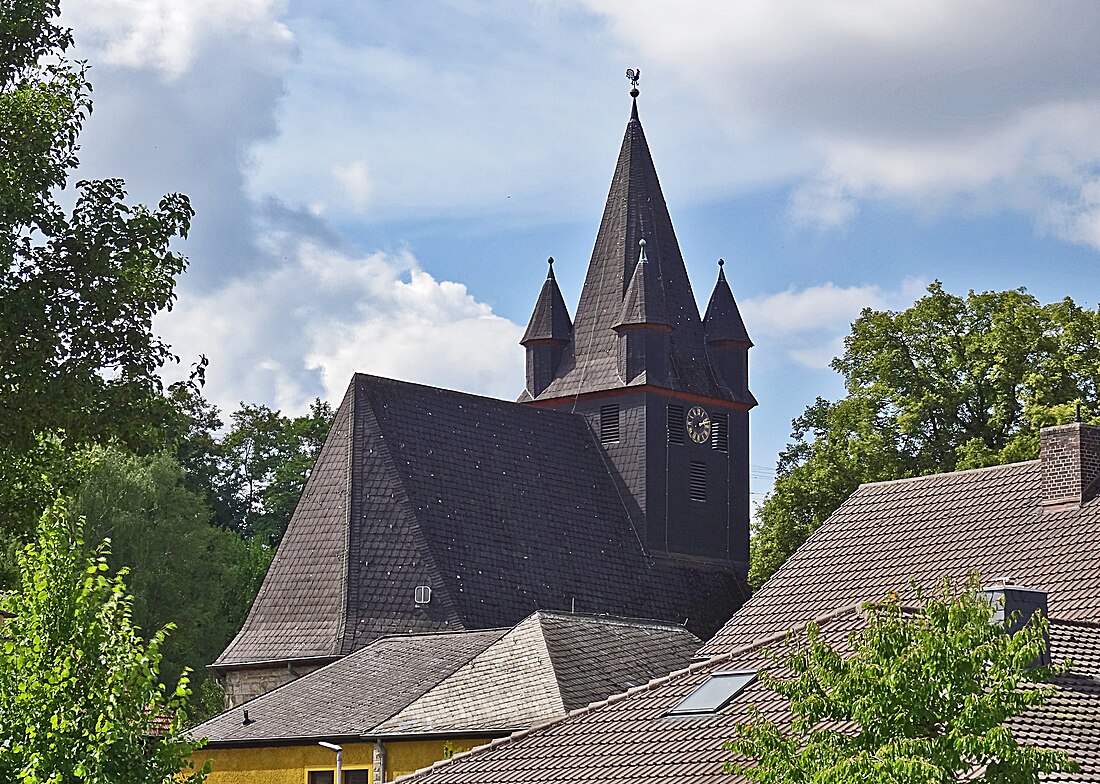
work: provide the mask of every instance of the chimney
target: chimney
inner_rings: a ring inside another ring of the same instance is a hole
[[[1094,498],[1100,488],[1100,427],[1078,422],[1041,429],[1042,501],[1044,506],[1057,508],[1078,507]]]
[[[996,578],[980,590],[995,609],[994,622],[1003,622],[1007,619],[1013,619],[1008,628],[1010,633],[1014,633],[1028,624],[1034,615],[1048,616],[1047,592],[1018,585],[1011,578]],[[1046,666],[1050,664],[1050,652],[1049,635],[1046,635],[1044,651],[1032,666]]]

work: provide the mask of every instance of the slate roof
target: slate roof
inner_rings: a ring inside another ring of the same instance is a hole
[[[664,318],[673,329],[670,337],[672,365],[666,388],[727,400],[735,399],[715,381],[706,356],[702,322],[645,136],[638,116],[636,101],[628,122],[574,320],[572,341],[567,345],[554,381],[535,399],[543,400],[627,386],[617,373],[617,335],[612,329],[624,311],[624,298],[638,262],[639,240],[645,239],[653,281],[645,280],[646,295],[664,296]],[[636,303],[629,309],[645,311],[647,306]],[[633,384],[646,382],[644,372]],[[531,399],[526,391],[520,400]]]
[[[592,782],[628,781],[637,784],[682,781],[734,784],[740,780],[723,772],[722,764],[733,756],[722,749],[737,723],[748,719],[753,705],[767,718],[781,723],[789,718],[789,704],[756,679],[713,715],[669,717],[664,714],[715,673],[762,670],[786,676],[784,667],[764,652],[782,650],[783,633],[700,662],[569,715],[495,741],[399,780],[421,784],[556,784],[579,781]],[[1053,661],[1074,660],[1074,670],[1053,680],[1059,691],[1043,707],[1023,715],[1009,725],[1021,740],[1064,749],[1082,766],[1082,774],[1047,778],[1051,781],[1100,782],[1100,668],[1094,652],[1100,650],[1100,626],[1088,623],[1053,621],[1050,636]],[[824,640],[843,649],[848,634],[863,623],[858,607],[849,605],[816,619]]]
[[[511,626],[535,610],[571,609],[682,622],[703,638],[713,633],[744,597],[733,571],[649,557],[642,548],[588,425],[582,416],[376,377],[356,374],[337,413],[334,425],[244,626],[213,666],[222,667],[301,658],[346,655],[387,634]],[[413,603],[417,585],[432,586],[432,601],[425,606]]]
[[[640,245],[640,261],[635,267],[625,294],[619,315],[612,328],[637,325],[651,325],[672,328],[662,284],[656,273],[657,265],[649,263],[644,245]]]
[[[721,653],[790,627],[808,618],[892,588],[909,597],[911,579],[927,587],[943,576],[962,578],[977,569],[984,578],[1010,577],[1017,583],[1048,591],[1051,616],[1065,620],[1100,620],[1100,498],[1079,507],[1056,511],[1042,508],[1041,462],[1031,461],[995,467],[863,485],[847,500],[699,652],[702,657]]]
[[[604,616],[537,612],[512,629],[389,637],[206,722],[193,730],[195,737],[208,737],[213,745],[255,745],[310,739],[509,732],[564,714],[688,663],[700,640],[680,626]],[[243,710],[248,710],[251,724],[243,725]]]
[[[547,278],[541,290],[527,328],[520,342],[524,345],[531,341],[540,340],[555,340],[566,341],[570,337],[572,326],[567,307],[557,284],[553,269],[553,259],[551,259]]]
[[[742,343],[752,344],[724,272],[724,262],[720,260],[718,277],[704,316],[704,329],[707,342],[730,341]]]
[[[209,739],[213,745],[252,743],[296,739],[359,737],[427,692],[506,634],[507,630],[496,630],[387,637],[375,641],[371,646],[229,710],[191,730],[192,737]],[[243,724],[243,710],[248,711],[251,724]]]

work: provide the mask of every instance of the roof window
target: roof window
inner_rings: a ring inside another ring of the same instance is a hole
[[[756,673],[748,670],[738,672],[721,672],[712,675],[666,713],[665,716],[687,716],[713,714],[727,704],[756,678]]]

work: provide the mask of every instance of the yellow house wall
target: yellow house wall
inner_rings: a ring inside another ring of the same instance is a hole
[[[446,741],[435,740],[425,741],[398,741],[386,743],[387,758],[386,765],[386,780],[391,781],[398,776],[410,773],[444,758],[447,747],[455,754],[489,742],[487,738],[479,739],[457,739]]]
[[[211,773],[207,780],[208,784],[307,784],[307,772],[311,770],[333,770],[335,762],[335,752],[313,745],[248,748],[216,748],[199,750],[195,755],[197,760],[210,759],[212,763]],[[417,770],[443,758],[449,749],[456,753],[487,743],[488,739],[466,739],[386,742],[386,781]],[[372,769],[374,746],[370,743],[343,743],[343,769],[363,768]],[[370,775],[373,784],[373,771]]]
[[[335,766],[335,752],[315,745],[305,746],[262,747],[258,748],[203,749],[196,753],[196,759],[209,758],[212,762],[211,774],[207,779],[208,784],[307,784],[307,771],[312,770],[332,770]],[[372,768],[374,744],[350,744],[340,744],[343,748],[343,768]]]

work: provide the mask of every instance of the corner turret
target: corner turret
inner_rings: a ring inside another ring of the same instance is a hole
[[[644,374],[643,383],[663,385],[668,383],[669,359],[669,337],[672,330],[662,283],[657,275],[657,265],[649,264],[646,252],[646,240],[639,239],[639,260],[630,279],[619,316],[612,328],[618,335],[618,371],[623,383],[630,384]]]
[[[740,314],[724,272],[724,260],[718,259],[719,273],[703,321],[708,356],[712,370],[720,386],[727,390],[734,399],[750,405],[757,404],[748,387],[748,351],[753,345]]]
[[[554,258],[548,258],[549,271],[538,298],[526,332],[520,342],[526,348],[526,384],[528,393],[534,397],[542,393],[554,378],[561,361],[564,348],[570,341],[572,332],[572,323],[553,271]]]

